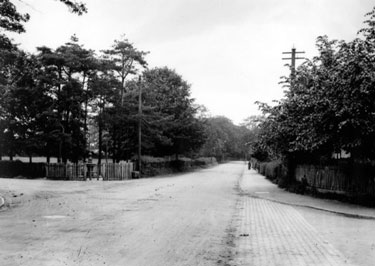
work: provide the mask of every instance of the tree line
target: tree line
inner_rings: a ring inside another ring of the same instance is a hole
[[[365,26],[358,33],[358,37],[351,41],[330,40],[327,36],[321,36],[317,38],[316,44],[319,54],[315,57],[307,60],[295,70],[295,74],[288,77],[283,77],[282,82],[286,88],[285,97],[272,106],[262,103],[258,103],[265,117],[264,121],[260,123],[258,136],[256,141],[252,143],[253,155],[262,160],[270,160],[280,158],[293,158],[297,160],[312,161],[329,160],[333,153],[339,153],[343,150],[350,154],[353,160],[367,161],[375,159],[375,29],[375,8],[370,12],[366,14]]]
[[[85,160],[92,151],[98,156],[99,164],[104,157],[116,161],[132,159],[136,155],[138,127],[142,127],[142,149],[145,154],[155,156],[185,155],[190,156],[215,156],[219,159],[244,156],[248,129],[244,126],[236,126],[229,119],[222,117],[211,117],[206,114],[203,106],[196,104],[190,93],[190,84],[174,70],[167,67],[148,68],[146,57],[148,52],[138,50],[131,42],[124,37],[114,41],[112,46],[99,52],[84,47],[76,36],[72,36],[70,40],[55,49],[45,46],[37,47],[37,53],[29,53],[19,49],[4,33],[0,33],[0,157],[7,155],[12,159],[15,155],[39,156],[45,156],[48,162],[51,157],[57,157],[60,162]],[[20,33],[24,31],[23,25],[30,17],[26,14],[19,14],[11,1],[3,1],[0,5],[1,18],[5,23],[1,23],[2,32],[11,31]],[[88,11],[83,4],[72,1],[61,1],[74,12],[81,14]],[[142,113],[139,112],[139,96],[141,92]]]

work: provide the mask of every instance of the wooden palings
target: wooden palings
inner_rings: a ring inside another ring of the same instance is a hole
[[[46,164],[46,174],[47,178],[53,179],[76,180],[86,180],[89,176],[89,174],[91,178],[97,178],[102,177],[105,181],[116,180],[122,180],[131,179],[131,174],[133,170],[134,166],[132,162],[123,162],[119,163],[103,163],[99,165],[95,165],[83,163],[75,164],[68,164],[56,163]],[[99,177],[98,175],[99,171],[101,173]]]
[[[298,165],[295,170],[295,179],[302,182],[302,178],[306,178],[308,184],[313,187],[323,189],[329,190],[335,192],[343,192],[365,194],[372,196],[375,196],[375,179],[373,175],[352,171],[346,171],[342,167],[336,166],[328,166],[304,165]]]
[[[125,163],[111,163],[101,164],[101,173],[104,181],[105,180],[122,180],[131,179],[131,173],[133,170],[133,163],[129,162]]]

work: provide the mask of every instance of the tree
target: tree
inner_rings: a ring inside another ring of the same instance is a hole
[[[50,142],[52,133],[47,136],[45,132],[51,130],[49,121],[52,121],[53,112],[49,106],[53,100],[48,93],[45,86],[45,78],[48,76],[39,74],[40,66],[35,58],[19,50],[5,34],[4,32],[12,32],[21,33],[26,31],[23,25],[31,17],[27,14],[22,14],[18,12],[15,5],[10,0],[3,0],[0,3],[0,86],[1,93],[0,120],[0,145],[1,150],[0,159],[2,154],[6,153],[11,156],[17,152],[21,153],[25,152],[29,154],[50,150],[43,143]],[[80,15],[87,11],[85,5],[79,2],[66,0],[59,0],[69,7],[72,12]]]
[[[239,126],[235,125],[231,120],[223,116],[213,117],[207,118],[205,125],[205,133],[207,137],[205,142],[200,150],[200,154],[203,156],[216,157],[218,161],[224,160],[228,158],[234,158],[238,159],[246,157],[248,147],[248,143],[252,140],[252,136],[250,134],[251,131],[244,126],[243,125]]]
[[[127,76],[136,74],[138,70],[136,66],[143,68],[147,66],[147,63],[144,58],[147,53],[143,51],[139,51],[124,37],[120,40],[115,40],[112,49],[103,50],[104,55],[104,59],[106,59],[112,70],[116,74],[120,81],[122,85],[120,92],[121,105],[125,104],[124,103],[125,91],[126,91],[125,84]]]
[[[88,104],[92,94],[88,85],[89,77],[94,73],[97,66],[96,60],[93,51],[84,49],[78,42],[77,38],[73,36],[70,42],[57,48],[55,51],[46,47],[39,47],[37,56],[42,65],[41,69],[43,74],[41,81],[45,87],[49,87],[49,93],[53,99],[53,112],[55,112],[55,131],[59,131],[59,150],[58,159],[65,161],[68,159],[75,161],[86,157],[87,149],[87,124]]]
[[[250,130],[257,130],[259,129],[259,125],[266,119],[263,115],[251,115],[243,120],[243,121],[240,125],[245,127]]]
[[[16,9],[15,5],[8,0],[4,0],[0,2],[0,8],[1,22],[0,26],[3,30],[8,31],[20,33],[24,32],[25,30],[22,23],[28,21],[30,17],[29,14],[20,14]]]
[[[121,85],[119,81],[112,74],[105,60],[98,60],[98,70],[90,79],[88,85],[91,89],[93,97],[91,103],[92,111],[96,113],[94,117],[97,127],[98,141],[97,145],[98,149],[98,162],[100,165],[103,151],[103,146],[105,146],[106,156],[108,156],[108,145],[110,140],[108,138],[103,144],[103,135],[106,129],[107,133],[110,126],[112,119],[109,115],[108,111],[112,106],[115,101],[115,93]]]
[[[30,18],[30,14],[22,14],[18,12],[15,5],[9,0],[3,0],[0,2],[0,49],[10,49],[13,45],[10,39],[3,33],[1,31],[7,31],[12,32],[21,33],[25,32],[25,27],[24,29],[23,23],[27,22]],[[75,1],[65,0],[59,0],[63,3],[69,8],[71,12],[81,15],[87,12],[87,8],[83,3]]]
[[[83,13],[87,13],[87,9],[85,4],[81,2],[66,0],[60,0],[60,2],[64,3],[70,10],[73,13],[75,13],[79,15],[82,15]]]
[[[0,86],[2,90],[1,105],[1,133],[2,150],[11,156],[16,153],[21,154],[26,154],[31,158],[32,154],[41,153],[48,138],[49,116],[48,109],[52,102],[45,87],[41,86],[38,81],[39,73],[39,61],[33,56],[19,51],[14,62],[10,76],[12,81]]]
[[[156,135],[158,139],[154,139],[155,147],[154,152],[163,155],[173,155],[183,154],[197,150],[204,143],[204,130],[202,122],[196,116],[198,109],[194,104],[194,100],[190,96],[190,85],[178,74],[174,70],[164,67],[144,71],[143,76],[143,85],[145,98],[144,103],[147,106],[153,107],[153,112],[161,114],[163,119],[156,119],[158,126],[153,122],[154,128],[159,127],[161,133]]]
[[[98,62],[96,58],[93,50],[88,50],[78,43],[78,39],[75,35],[71,37],[71,41],[60,47],[55,51],[59,54],[65,59],[65,65],[64,69],[68,79],[69,83],[74,75],[75,79],[81,83],[80,87],[83,93],[82,95],[83,99],[83,113],[83,122],[84,138],[85,146],[87,146],[88,122],[88,108],[89,102],[92,96],[92,92],[89,84],[93,84],[88,82],[91,76],[93,76],[98,66]],[[85,160],[85,154],[84,157]]]
[[[333,40],[329,40],[327,36],[319,36],[316,43],[319,55],[307,61],[297,69],[295,77],[292,84],[291,78],[285,78],[284,82],[290,89],[286,91],[285,98],[273,107],[262,104],[261,108],[267,117],[266,121],[262,123],[257,146],[271,157],[289,155],[310,160],[316,160],[323,157],[330,158],[333,152],[344,150],[351,153],[353,159],[362,160],[371,160],[375,158],[375,108],[374,104],[375,96],[374,86],[375,82],[374,74],[375,50],[374,26],[375,10],[367,14],[370,18],[365,21],[366,27],[358,32],[363,35],[365,39],[357,38],[349,42]]]

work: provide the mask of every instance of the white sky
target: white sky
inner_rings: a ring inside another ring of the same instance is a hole
[[[305,56],[309,58],[316,54],[315,41],[317,36],[326,34],[332,39],[352,40],[363,25],[365,13],[371,11],[375,3],[371,0],[211,0],[82,0],[88,8],[88,13],[81,16],[69,13],[63,4],[55,0],[13,0],[20,11],[28,12],[32,17],[26,25],[26,33],[19,35],[12,35],[21,48],[31,52],[35,52],[35,47],[44,45],[54,48],[67,42],[72,35],[76,34],[82,44],[87,48],[97,50],[110,48],[114,40],[124,34],[138,49],[151,52],[146,58],[150,68],[166,66],[175,70],[192,85],[191,92],[197,103],[205,105],[213,115],[224,115],[238,123],[248,116],[259,113],[255,100],[269,103],[282,97],[284,92],[279,84],[280,76],[288,74],[288,69],[283,65],[288,62],[281,60],[283,51],[289,51],[294,46],[300,51],[306,51]]]

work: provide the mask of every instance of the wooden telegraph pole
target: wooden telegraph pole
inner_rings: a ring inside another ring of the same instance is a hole
[[[291,60],[291,79],[294,80],[295,76],[295,61],[298,59],[304,59],[304,57],[297,57],[296,54],[302,54],[306,52],[302,51],[296,51],[296,48],[293,47],[291,50],[291,52],[282,52],[282,54],[291,54],[291,57],[287,58],[282,58],[282,60]]]
[[[141,176],[141,154],[142,136],[141,132],[142,124],[142,91],[141,76],[139,76],[138,85],[139,92],[138,97],[138,138],[138,163],[139,179]]]

